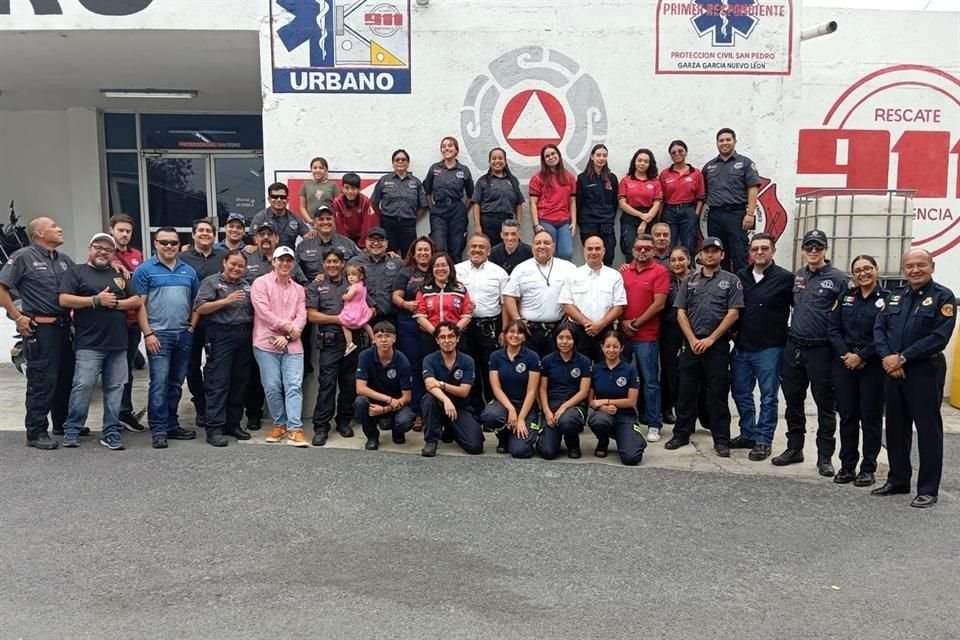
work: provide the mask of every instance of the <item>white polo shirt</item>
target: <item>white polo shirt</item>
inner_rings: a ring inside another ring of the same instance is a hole
[[[488,259],[477,268],[468,260],[455,265],[457,280],[466,286],[472,301],[475,307],[473,316],[475,319],[501,316],[501,296],[506,286],[509,277],[505,270]]]
[[[588,264],[575,268],[574,272],[565,281],[559,299],[560,304],[571,304],[577,307],[583,315],[592,321],[599,321],[613,306],[627,306],[627,299],[622,276],[618,271],[603,265],[597,270],[592,269]]]
[[[564,281],[577,270],[576,266],[563,259],[553,258],[545,265],[540,265],[535,258],[530,258],[516,266],[510,276],[503,294],[519,299],[518,309],[521,317],[530,322],[558,322],[565,316],[559,300]]]

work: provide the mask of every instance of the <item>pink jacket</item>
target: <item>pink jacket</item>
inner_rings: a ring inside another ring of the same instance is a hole
[[[305,289],[290,278],[285,285],[281,284],[276,274],[270,273],[256,279],[251,286],[251,300],[254,311],[253,342],[254,347],[266,351],[276,353],[281,352],[272,345],[274,337],[286,334],[283,327],[290,324],[302,331],[306,323],[307,315],[305,304]],[[286,353],[303,353],[302,341],[298,339],[287,344]]]

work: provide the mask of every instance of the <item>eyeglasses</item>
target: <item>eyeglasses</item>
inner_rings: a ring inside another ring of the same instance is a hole
[[[272,200],[286,200],[288,199],[288,195],[278,194],[270,194],[269,197]]]
[[[174,247],[179,246],[180,242],[179,240],[156,240],[156,243],[161,246],[168,247]]]
[[[860,274],[873,272],[876,268],[871,265],[868,265],[863,267],[852,270],[854,275],[860,275]]]
[[[115,248],[107,246],[101,246],[93,245],[92,248],[95,252],[100,253],[115,253]]]
[[[825,247],[817,244],[802,245],[802,250],[806,252],[821,252],[825,250]]]
[[[750,247],[750,252],[756,253],[767,252],[773,250],[769,247],[763,246],[756,246],[754,247]]]
[[[686,152],[685,150],[681,148],[676,148],[678,149],[673,149],[669,151],[670,155],[675,155],[687,153]]]
[[[405,163],[409,162],[409,158],[399,157],[393,160],[394,163]]]
[[[654,250],[654,248],[650,246],[636,246],[638,247],[634,247],[634,251],[639,252],[650,252]]]
[[[367,239],[367,243],[374,243],[376,244],[385,242],[385,239],[381,237],[373,236],[375,237],[368,237]]]

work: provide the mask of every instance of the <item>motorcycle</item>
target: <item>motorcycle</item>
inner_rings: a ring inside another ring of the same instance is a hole
[[[9,260],[11,255],[18,250],[29,245],[29,239],[25,227],[19,223],[19,218],[15,211],[15,203],[11,200],[9,209],[10,213],[8,222],[0,229],[0,253],[5,264]],[[23,348],[22,336],[17,334],[13,337],[17,340],[10,351],[11,361],[21,375],[25,375],[26,357]],[[20,302],[18,293],[14,289],[11,293],[14,298],[16,307],[20,310]],[[7,318],[13,319],[7,314]]]

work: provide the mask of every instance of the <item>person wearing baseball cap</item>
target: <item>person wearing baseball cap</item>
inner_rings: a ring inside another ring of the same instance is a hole
[[[835,355],[829,339],[828,317],[847,289],[849,279],[846,273],[835,267],[825,258],[829,240],[823,230],[813,229],[805,232],[800,246],[805,264],[795,272],[793,292],[793,309],[781,377],[782,390],[786,401],[787,447],[783,453],[771,459],[773,465],[782,466],[803,462],[806,423],[804,407],[808,386],[817,407],[818,425],[816,438],[818,471],[821,476],[832,477],[835,471],[831,461],[836,448],[836,405],[832,371]]]
[[[273,427],[265,439],[269,443],[283,442],[298,447],[310,446],[303,435],[302,404],[303,350],[301,335],[306,322],[305,290],[291,278],[296,264],[294,251],[290,247],[280,246],[272,253],[273,273],[258,278],[252,282],[250,296],[254,310],[253,333],[254,357],[257,363],[266,399],[273,421]]]
[[[244,249],[245,244],[244,239],[246,232],[247,221],[243,214],[236,212],[230,212],[227,215],[224,225],[224,239],[215,243],[214,247],[228,251]]]
[[[334,211],[326,204],[320,204],[315,211],[313,221],[314,233],[303,240],[296,246],[296,254],[298,262],[308,280],[311,281],[323,272],[323,256],[329,248],[337,248],[349,260],[361,253],[357,246],[351,239],[336,232]]]
[[[393,281],[404,265],[402,259],[387,253],[387,239],[385,230],[380,227],[373,227],[368,230],[365,244],[366,248],[358,255],[348,261],[362,266],[366,273],[366,285],[369,297],[373,300],[375,309],[375,316],[371,321],[371,326],[382,321],[396,322],[396,308],[392,301]]]
[[[730,415],[729,404],[730,372],[730,334],[744,306],[742,285],[738,277],[720,267],[724,257],[724,243],[714,235],[704,238],[699,255],[703,267],[682,282],[675,300],[678,322],[686,340],[679,355],[679,395],[677,403],[677,417],[672,437],[664,447],[671,451],[688,444],[698,416],[698,401],[702,387],[706,385],[709,420],[716,453],[719,457],[730,457]]]
[[[98,376],[102,376],[103,398],[102,445],[112,450],[123,449],[122,428],[119,418],[124,384],[127,380],[127,361],[126,354],[128,342],[126,311],[140,308],[140,297],[135,293],[131,282],[113,268],[113,261],[117,244],[109,233],[97,233],[90,239],[87,263],[80,265],[74,265],[64,274],[59,286],[59,302],[65,309],[73,309],[73,321],[75,332],[76,365],[64,429],[63,447],[77,447],[81,443],[79,437],[87,419],[91,399]]]

